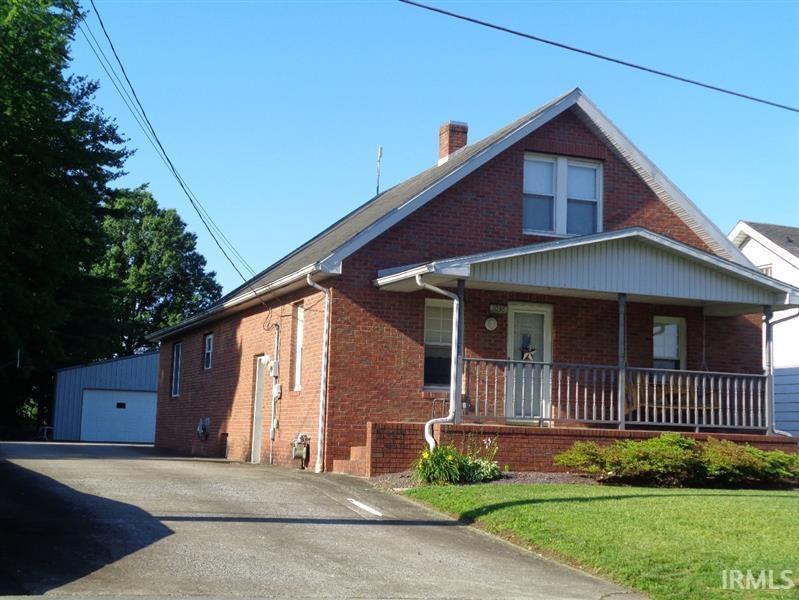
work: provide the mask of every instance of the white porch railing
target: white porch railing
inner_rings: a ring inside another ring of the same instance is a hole
[[[621,369],[615,366],[465,358],[464,363],[463,393],[465,398],[465,416],[473,419],[549,423],[581,422],[594,424],[730,429],[767,429],[766,375],[635,368],[625,368],[625,396],[619,403],[619,380]]]

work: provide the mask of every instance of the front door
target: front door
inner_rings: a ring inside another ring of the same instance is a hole
[[[539,419],[549,416],[545,413],[549,395],[549,378],[551,371],[551,331],[552,309],[551,305],[524,303],[510,303],[508,313],[508,358],[513,362],[509,363],[506,379],[506,417],[513,419]]]

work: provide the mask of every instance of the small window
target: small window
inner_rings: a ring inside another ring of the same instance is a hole
[[[653,367],[660,369],[670,369],[677,370],[686,368],[686,323],[684,318],[675,317],[655,316],[653,324]]]
[[[765,275],[770,277],[774,276],[771,274],[773,273],[772,264],[765,264],[767,265],[763,265],[756,267]]]
[[[524,164],[524,182],[523,229],[526,234],[547,233],[558,235],[582,235],[594,233],[601,230],[601,191],[602,187],[601,164],[594,162],[533,154],[526,154]]]
[[[523,224],[525,230],[530,230],[550,232],[554,230],[555,188],[555,160],[531,159],[524,162],[524,191]]]
[[[598,184],[598,169],[593,166],[588,166],[569,164],[567,182],[567,234],[583,235],[597,232]]]
[[[453,307],[451,301],[440,299],[427,299],[425,305],[424,328],[424,387],[438,387],[449,386],[450,382],[452,342],[452,327]]]
[[[293,367],[292,388],[295,392],[301,390],[302,374],[302,363],[304,328],[304,312],[305,310],[303,305],[296,305],[294,308],[294,360]]]
[[[180,395],[181,387],[181,371],[182,349],[182,342],[177,342],[173,344],[172,353],[171,394],[174,398]]]
[[[126,403],[124,402],[117,402],[116,404],[116,408],[119,409],[126,409]]]
[[[214,335],[211,333],[204,335],[203,370],[207,370],[212,368],[213,356]]]

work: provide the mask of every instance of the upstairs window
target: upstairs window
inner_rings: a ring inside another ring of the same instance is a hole
[[[524,188],[523,229],[525,233],[559,235],[583,235],[601,231],[601,208],[602,171],[599,163],[566,158],[531,154],[526,154],[524,166]]]
[[[686,323],[685,319],[677,317],[655,316],[653,324],[653,367],[660,369],[686,369]]]
[[[172,351],[171,378],[171,396],[176,397],[180,395],[181,383],[181,371],[182,349],[182,342],[177,342],[173,344]]]
[[[213,359],[214,337],[213,333],[209,333],[204,336],[203,370],[207,370],[211,369]]]
[[[449,386],[450,382],[452,342],[452,324],[453,310],[452,301],[441,299],[427,299],[425,304],[424,327],[424,387],[438,387]]]
[[[773,276],[773,268],[772,264],[767,264],[756,267],[765,275],[771,277]]]

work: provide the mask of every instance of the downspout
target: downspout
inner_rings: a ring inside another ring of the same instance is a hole
[[[279,353],[280,349],[280,323],[274,323],[275,335],[273,361],[271,369],[272,390],[271,397],[272,398],[271,409],[270,440],[269,465],[273,465],[273,447],[276,434],[277,425],[276,408],[280,396],[279,391],[279,373],[280,357]]]
[[[425,422],[424,435],[431,451],[437,446],[432,431],[434,424],[456,423],[459,419],[461,374],[461,362],[458,357],[459,339],[459,322],[460,300],[457,294],[442,289],[422,281],[421,275],[417,274],[415,280],[418,286],[423,289],[445,296],[453,300],[452,337],[449,414],[445,417],[435,418]]]
[[[324,444],[328,372],[329,335],[330,323],[330,290],[313,281],[312,277],[309,273],[306,277],[306,281],[309,286],[323,293],[325,297],[324,306],[321,367],[318,429],[317,440],[317,452],[315,468],[315,473],[320,473],[323,471],[324,453]]]

